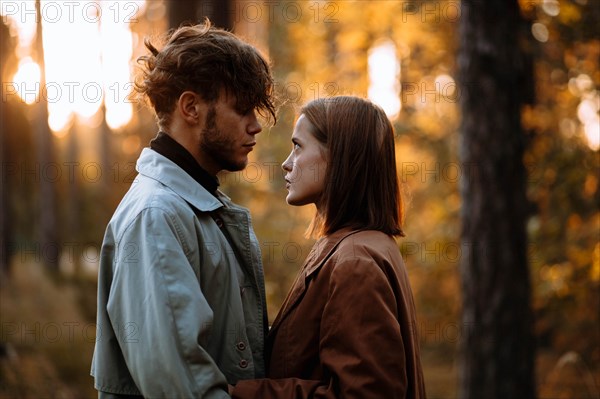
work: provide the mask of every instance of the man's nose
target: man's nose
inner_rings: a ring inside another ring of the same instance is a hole
[[[256,116],[255,112],[253,110],[252,115],[252,120],[248,126],[247,130],[248,134],[252,135],[256,135],[262,131],[262,127]]]

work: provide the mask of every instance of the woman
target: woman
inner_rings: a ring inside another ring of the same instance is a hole
[[[368,399],[425,398],[425,392],[419,354],[414,303],[405,267],[393,236],[404,236],[401,227],[402,207],[396,170],[393,128],[385,114],[378,106],[360,98],[343,96],[312,101],[303,108],[292,135],[293,150],[282,166],[286,173],[287,203],[296,206],[315,204],[317,211],[309,230],[321,238],[316,242],[272,326],[266,343],[267,379],[240,381],[232,390],[233,398],[364,398]]]

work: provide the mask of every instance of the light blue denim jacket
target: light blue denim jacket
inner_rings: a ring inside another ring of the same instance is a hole
[[[263,352],[267,325],[265,292],[260,251],[248,211],[232,203],[229,198],[218,191],[218,200],[172,161],[150,149],[144,149],[137,163],[138,176],[116,210],[106,230],[100,257],[98,289],[97,335],[91,373],[94,377],[96,389],[105,393],[159,397],[227,398],[227,383],[234,384],[239,380],[263,377],[265,370]]]

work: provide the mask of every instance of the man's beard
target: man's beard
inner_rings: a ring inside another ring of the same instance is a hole
[[[206,125],[202,133],[200,144],[201,151],[208,155],[218,164],[221,169],[233,172],[243,170],[246,166],[246,160],[242,163],[234,161],[231,156],[236,143],[229,139],[223,133],[216,125],[216,111],[214,106],[208,110],[206,121]]]

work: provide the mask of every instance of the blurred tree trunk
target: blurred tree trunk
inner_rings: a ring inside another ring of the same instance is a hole
[[[8,169],[9,164],[5,161],[7,159],[5,138],[9,133],[6,131],[4,101],[0,102],[0,130],[3,132],[0,135],[0,165],[2,165],[2,171],[1,180],[2,186],[0,192],[0,284],[2,284],[4,279],[10,274],[10,267],[11,249],[10,240],[12,236],[11,231],[11,226],[12,222],[10,219],[11,214],[9,208],[9,194],[7,173],[5,169]],[[0,94],[3,94],[1,88]]]
[[[534,343],[532,333],[532,313],[530,307],[530,281],[526,253],[527,246],[526,223],[528,205],[526,197],[526,173],[523,161],[526,137],[521,124],[521,104],[532,97],[530,64],[523,50],[526,39],[520,35],[523,24],[517,0],[463,0],[460,21],[459,79],[462,91],[461,95],[462,121],[460,143],[461,162],[469,172],[461,178],[462,212],[462,241],[463,255],[460,266],[463,295],[462,319],[464,330],[461,343],[460,398],[480,399],[535,398],[534,367]]]
[[[167,0],[169,24],[169,28],[177,28],[183,23],[191,23],[195,24],[202,21],[206,15],[214,25],[218,27],[230,30],[233,28],[233,15],[235,10],[230,7],[235,4],[235,0]]]
[[[103,177],[101,181],[102,186],[101,191],[101,198],[105,198],[108,199],[112,197],[111,176],[109,172],[112,168],[111,164],[113,151],[112,150],[112,137],[113,133],[106,120],[106,114],[107,112],[105,103],[103,100],[101,107],[101,111],[104,116],[100,128],[99,141],[101,170],[107,172],[103,172]],[[107,207],[101,207],[100,211],[100,219],[104,224],[108,224],[111,216],[111,210]]]
[[[42,261],[50,272],[58,273],[60,250],[61,246],[58,239],[58,232],[56,198],[56,191],[54,185],[55,176],[52,175],[54,160],[53,138],[48,123],[48,114],[47,101],[41,92],[34,106],[34,130],[38,145],[38,151],[40,170],[40,199],[39,204],[40,220],[39,243],[37,247]],[[40,5],[40,0],[36,0],[37,25],[36,48],[36,60],[40,67],[40,88],[46,87],[43,41],[42,19]]]
[[[109,203],[111,203],[112,194],[111,179],[111,173],[112,167],[111,163],[113,151],[112,147],[113,137],[113,133],[107,122],[106,94],[102,101],[100,111],[103,117],[99,130],[99,134],[100,170],[103,171],[101,181],[100,198],[104,198]],[[96,220],[105,225],[109,223],[113,209],[107,206],[97,207],[96,211],[98,212]],[[98,28],[101,33],[102,21],[100,21]],[[79,276],[80,269],[77,269],[78,273]],[[82,251],[85,250],[82,245]]]
[[[69,174],[68,189],[68,206],[67,223],[68,231],[65,235],[69,241],[69,245],[76,249],[70,253],[68,261],[72,263],[74,276],[79,276],[81,267],[79,250],[83,243],[78,241],[82,238],[81,219],[82,215],[81,202],[81,185],[79,179],[79,175],[74,173],[73,175]],[[72,165],[79,165],[79,148],[77,127],[77,122],[76,117],[73,117],[73,121],[68,133],[67,153],[66,160]]]
[[[16,69],[17,63],[14,51],[16,42],[11,36],[7,25],[0,19],[0,74],[3,83],[0,89],[2,97],[0,104],[0,163],[2,167],[2,173],[0,185],[0,286],[11,274],[11,263],[16,255],[23,255],[28,250],[24,247],[36,239],[33,234],[37,233],[36,222],[38,213],[34,211],[34,202],[38,192],[37,180],[29,178],[29,171],[34,171],[37,158],[33,136],[30,122],[27,117],[27,104],[12,90],[10,78]]]
[[[5,88],[5,83],[0,88],[0,93],[2,97],[0,104],[0,164],[2,167],[0,179],[1,186],[0,193],[0,285],[4,282],[5,277],[9,275],[10,271],[11,246],[10,242],[12,235],[11,228],[12,222],[10,218],[11,214],[9,207],[9,188],[11,188],[8,179],[9,156],[8,139],[8,135],[14,133],[10,130],[9,121],[7,116],[8,106],[8,101],[4,100],[5,96],[4,92]],[[3,61],[0,65],[0,77],[3,83],[8,80],[5,61],[9,58],[10,54],[13,50],[10,41],[10,33],[8,27],[3,20],[0,23],[0,29],[2,34],[0,37],[0,57]]]

